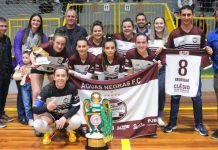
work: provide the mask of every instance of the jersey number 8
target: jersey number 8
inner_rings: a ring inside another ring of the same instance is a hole
[[[187,74],[187,67],[188,63],[187,60],[186,60],[183,59],[179,61],[179,67],[178,71],[179,75],[184,76]]]

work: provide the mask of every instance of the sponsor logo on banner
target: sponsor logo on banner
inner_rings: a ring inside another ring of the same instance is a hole
[[[125,102],[117,98],[109,98],[112,109],[113,115],[112,113],[113,121],[114,122],[118,121],[120,120],[126,116],[127,112],[127,108],[125,103],[123,103]]]
[[[131,127],[129,126],[131,125],[120,125],[122,126],[117,126],[117,130],[125,130]]]
[[[133,124],[133,128],[134,130],[144,127],[146,125],[144,123],[140,123],[138,124]]]
[[[157,123],[157,118],[150,118],[147,120],[147,124],[148,126],[152,125],[156,125]]]

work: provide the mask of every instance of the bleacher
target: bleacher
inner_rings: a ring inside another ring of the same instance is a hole
[[[107,13],[103,14],[104,10],[104,4],[106,3],[101,3],[96,0],[90,0],[84,4],[83,11],[79,13],[80,20],[79,24],[84,25],[89,33],[90,27],[94,20],[103,20],[103,25],[104,23],[106,32],[115,32],[120,31],[120,20],[128,16],[134,20],[135,15],[140,11],[143,11],[147,15],[148,21],[153,22],[153,19],[157,16],[163,16],[164,14],[163,7],[159,6],[158,8],[155,6],[145,7],[150,5],[142,5],[138,3],[135,3],[136,7],[132,7],[132,8],[129,14],[125,9],[125,5],[129,3],[131,7],[133,0],[128,0],[128,3],[123,3],[123,6],[119,7],[118,4],[124,0],[114,0],[113,6],[110,2],[109,4],[112,8],[109,10],[110,14]],[[17,18],[28,19],[34,13],[40,13],[39,6],[42,3],[46,2],[47,0],[35,0],[35,4],[33,0],[0,0],[0,14],[8,19]],[[49,13],[43,13],[42,16],[44,18],[60,18],[61,22],[63,18],[62,3],[55,3],[55,0],[48,0],[52,1],[53,11]],[[178,11],[177,0],[144,0],[143,3],[167,3],[167,4],[172,15],[174,11]],[[202,5],[201,0],[193,0],[195,5],[196,17],[200,14],[202,10]],[[211,1],[211,8],[206,8],[211,11],[204,12],[205,16],[212,16],[214,10],[217,2],[213,0],[209,0]],[[102,7],[95,11],[98,5],[102,6]],[[143,8],[139,6],[144,6],[145,8],[141,9]],[[51,34],[48,31],[47,34]],[[89,20],[87,23],[87,18]],[[113,21],[116,19],[116,22]],[[13,39],[13,35],[9,35],[12,36]],[[108,0],[103,0],[106,1]]]
[[[95,20],[100,20],[103,22],[105,33],[109,32],[111,33],[120,31],[120,23],[125,17],[129,17],[135,20],[135,15],[139,12],[143,12],[147,15],[148,21],[152,22],[156,16],[160,16],[164,17],[166,8],[164,4],[151,4],[147,1],[146,4],[142,5],[138,3],[120,3],[117,2],[113,3],[84,3],[82,12],[79,12],[79,24],[85,27],[89,33],[90,27]],[[4,0],[0,0],[0,14],[8,19],[9,21],[8,35],[13,39],[18,29],[26,26],[29,18],[33,13],[40,13],[38,6],[45,0],[37,1],[37,3],[33,3],[32,0],[20,0],[18,4],[16,3],[12,3],[6,4]],[[62,22],[63,16],[62,8],[62,4],[53,3],[54,8],[53,12],[41,14],[45,21],[48,18],[59,18],[60,22]],[[52,24],[55,28],[63,24],[62,23],[58,24],[49,22],[47,25],[43,20],[44,26],[44,30],[47,35],[51,34],[52,30],[46,28]],[[107,10],[107,6],[109,6],[109,10]],[[130,6],[128,11],[127,6]],[[157,0],[156,2],[161,2]],[[76,5],[81,5],[80,3]],[[26,23],[19,23],[24,22]],[[128,1],[131,2],[133,1]],[[17,18],[17,23],[16,21]]]

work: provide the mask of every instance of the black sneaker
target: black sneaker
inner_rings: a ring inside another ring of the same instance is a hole
[[[25,118],[21,118],[23,119],[19,120],[20,123],[24,125],[27,125],[28,123],[28,122]]]
[[[1,121],[0,122],[0,128],[2,128],[6,127],[6,124]]]
[[[211,135],[213,139],[214,139],[218,140],[218,128],[217,131],[216,129],[212,135]]]
[[[35,136],[40,137],[44,136],[42,135],[44,134],[36,130],[35,131]]]
[[[204,124],[200,124],[195,126],[195,130],[199,132],[200,135],[204,136],[208,136],[208,132],[207,129],[202,125]]]
[[[177,128],[176,125],[174,125],[170,123],[163,129],[165,130],[162,130],[166,133],[170,133],[171,132]]]
[[[10,117],[5,114],[4,113],[0,119],[4,120],[8,122],[10,122],[14,120],[14,119]]]

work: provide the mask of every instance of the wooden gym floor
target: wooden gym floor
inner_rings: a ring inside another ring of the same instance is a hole
[[[194,131],[194,124],[192,107],[192,103],[190,98],[182,98],[180,107],[181,109],[179,113],[177,128],[174,132],[170,133],[163,133],[161,128],[158,128],[157,133],[157,137],[144,137],[133,139],[124,139],[120,140],[114,139],[110,145],[110,150],[144,150],[151,149],[182,150],[187,149],[185,150],[193,149],[197,150],[202,149],[213,150],[211,149],[218,150],[218,140],[211,139],[211,135],[215,129],[218,129],[217,117],[216,102],[215,96],[213,92],[203,93],[202,100],[203,98],[203,109],[204,123],[209,132],[210,135],[206,137],[198,135],[198,132]],[[35,137],[33,130],[31,127],[20,124],[17,120],[16,105],[16,94],[9,94],[6,107],[6,113],[10,116],[14,117],[16,119],[11,123],[7,123],[7,128],[0,128],[0,149],[7,150],[20,150],[43,149],[41,150],[48,149],[52,150],[59,149],[66,149],[83,150],[86,142],[85,138],[79,138],[77,143],[73,144],[69,143],[66,135],[60,133],[56,133],[60,135],[58,136],[56,135],[50,145],[42,145],[42,137]],[[167,101],[163,118],[166,124],[169,117],[169,109],[170,101],[168,96]]]

